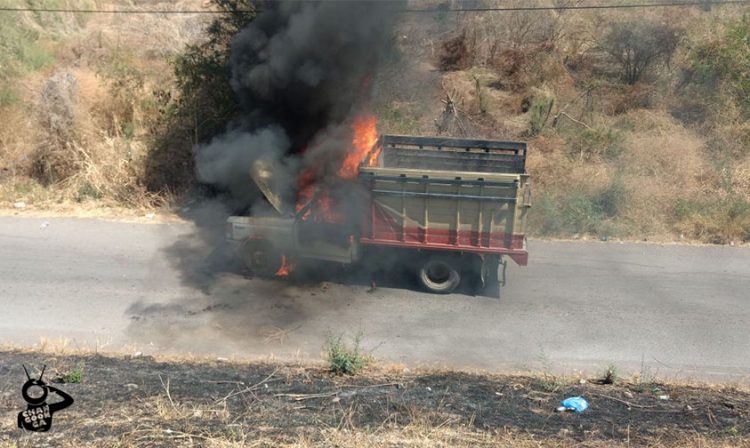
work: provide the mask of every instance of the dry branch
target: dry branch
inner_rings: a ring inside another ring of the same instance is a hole
[[[625,405],[629,408],[633,408],[648,409],[656,408],[659,406],[653,405],[640,405],[632,403],[631,402],[607,395],[601,394],[593,394],[595,395],[604,398],[619,402]]]

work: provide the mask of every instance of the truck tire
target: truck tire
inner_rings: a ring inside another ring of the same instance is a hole
[[[256,275],[263,277],[273,277],[281,266],[281,254],[270,242],[262,240],[254,240],[248,239],[242,244],[241,253],[242,260],[246,267]]]
[[[456,264],[454,260],[448,257],[440,256],[434,256],[426,259],[420,268],[418,274],[419,280],[422,286],[429,292],[441,294],[447,294],[453,292],[459,285],[461,281],[460,271],[456,268]]]
[[[504,264],[499,256],[493,255],[489,255],[483,259],[482,266],[483,286],[481,295],[494,298],[500,298],[501,294],[502,280]]]

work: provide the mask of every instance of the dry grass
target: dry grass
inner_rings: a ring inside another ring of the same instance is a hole
[[[2,367],[24,379],[20,364],[31,366],[46,364],[50,370],[84,362],[87,370],[81,384],[65,384],[60,387],[76,399],[76,404],[55,417],[53,432],[46,434],[24,434],[12,428],[20,399],[15,381],[0,382],[0,402],[6,410],[0,414],[0,446],[25,446],[32,442],[66,447],[95,446],[145,447],[156,446],[202,446],[221,447],[262,446],[311,447],[316,446],[365,447],[394,446],[417,447],[473,447],[478,446],[537,447],[685,447],[692,446],[741,447],[750,444],[750,427],[747,423],[750,395],[742,388],[658,382],[652,379],[646,391],[627,379],[612,385],[563,380],[554,392],[544,388],[541,376],[509,376],[439,370],[405,371],[394,366],[374,367],[355,377],[336,377],[318,366],[257,363],[120,357],[2,350]],[[592,406],[581,415],[554,412],[561,398],[582,393]],[[658,400],[650,390],[653,386],[670,395],[670,401]]]
[[[54,73],[40,84],[54,87],[61,77],[71,79],[75,87],[71,97],[64,98],[59,95],[45,95],[36,99],[35,114],[16,121],[17,125],[2,128],[8,144],[1,145],[3,166],[0,181],[0,206],[11,207],[15,201],[23,201],[30,207],[50,209],[80,207],[84,203],[93,202],[99,207],[125,207],[137,209],[149,208],[167,203],[172,199],[167,195],[148,192],[142,181],[145,176],[145,166],[148,153],[148,137],[144,135],[123,135],[117,106],[104,80],[90,69],[75,68]],[[71,116],[64,129],[60,129],[59,109],[69,108]],[[21,113],[8,109],[5,113],[14,118]]]
[[[743,195],[746,199],[750,200],[750,157],[737,162],[732,171],[732,183],[733,189]]]
[[[40,40],[25,43],[31,48],[41,47],[48,53],[52,64],[12,75],[12,102],[0,104],[0,117],[5,125],[0,130],[0,206],[7,207],[20,200],[36,207],[53,208],[62,203],[69,204],[95,202],[101,206],[150,207],[163,204],[171,199],[169,192],[148,192],[145,184],[147,158],[153,144],[152,127],[160,111],[152,92],[172,85],[169,58],[200,35],[204,18],[188,15],[165,18],[157,15],[100,15],[93,19],[89,16],[70,14],[52,14],[44,17],[24,12],[16,26],[28,33],[38,33]],[[154,2],[147,4],[90,0],[87,6],[101,9],[116,8],[142,8],[199,9],[204,5],[202,1]],[[61,6],[82,7],[82,3],[65,0]]]
[[[0,186],[5,181],[28,172],[30,165],[28,155],[31,151],[31,146],[27,136],[32,133],[32,122],[27,115],[19,108],[0,108],[0,120],[3,124],[0,128]]]
[[[620,216],[635,233],[641,235],[663,235],[670,233],[669,225],[675,205],[679,199],[690,198],[716,187],[716,174],[708,162],[709,158],[703,141],[701,137],[686,129],[664,114],[646,111],[633,111],[623,118],[633,129],[625,136],[623,144],[624,150],[620,163],[623,178],[629,192],[629,198]]]

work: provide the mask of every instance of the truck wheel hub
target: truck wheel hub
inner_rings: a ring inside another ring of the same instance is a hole
[[[435,262],[436,263],[431,263],[427,270],[427,275],[430,281],[435,283],[440,284],[447,282],[450,278],[450,268],[443,263]]]

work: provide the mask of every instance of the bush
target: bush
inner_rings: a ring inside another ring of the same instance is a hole
[[[92,183],[88,181],[84,181],[79,187],[75,199],[78,202],[83,202],[87,200],[95,200],[102,199],[103,196],[100,190],[95,187]]]
[[[619,214],[625,200],[628,196],[628,193],[621,179],[615,178],[609,185],[595,193],[592,197],[592,201],[595,210],[602,214],[607,218],[614,218]]]
[[[615,235],[618,230],[613,221],[619,214],[628,195],[623,183],[617,179],[603,189],[592,192],[577,190],[560,193],[554,195],[546,194],[536,201],[534,208],[534,212],[530,217],[530,233],[548,236],[568,236],[576,234],[589,234],[607,237]]]
[[[44,184],[51,184],[69,178],[77,172],[81,161],[77,149],[81,140],[77,127],[78,82],[75,76],[68,72],[58,72],[51,76],[45,83],[39,103],[38,112],[40,139],[35,152],[32,157],[32,173],[34,177]]]
[[[675,229],[688,237],[715,244],[725,244],[734,241],[746,242],[750,240],[750,202],[746,199],[736,195],[731,195],[725,198],[677,199],[673,211],[675,218]]]
[[[505,49],[496,53],[486,64],[496,70],[504,85],[511,91],[522,92],[530,88],[553,84],[567,75],[567,71],[562,60],[558,56],[553,45],[549,42],[539,44],[530,44],[521,49]]]
[[[551,113],[555,103],[555,97],[534,97],[531,102],[529,112],[529,136],[535,136],[540,134],[548,122]]]
[[[341,336],[335,337],[330,337],[327,343],[327,357],[330,371],[338,375],[354,375],[362,369],[367,363],[366,357],[360,353],[360,345],[361,335],[354,337],[354,342],[351,348],[344,343]]]
[[[730,22],[725,32],[717,39],[699,42],[693,48],[689,56],[690,65],[684,72],[685,82],[702,87],[701,95],[711,98],[722,91],[721,87],[725,87],[733,101],[740,106],[746,118],[750,116],[750,43],[750,19],[746,15],[742,20]]]
[[[527,58],[527,53],[521,50],[508,48],[503,50],[491,62],[499,73],[505,77],[510,78],[514,77],[520,73],[526,64]]]
[[[566,140],[566,146],[568,157],[582,161],[588,161],[599,158],[607,160],[615,160],[623,153],[621,133],[611,128],[605,127],[598,127],[596,128],[588,128],[581,131],[576,131],[568,136]]]
[[[616,384],[619,380],[619,378],[616,366],[613,364],[609,364],[607,368],[602,372],[600,382],[603,384]]]
[[[66,372],[60,376],[60,381],[64,383],[78,384],[83,381],[84,373],[84,363],[79,363],[76,367]]]
[[[460,34],[448,39],[442,43],[438,62],[440,69],[444,71],[461,70],[468,68],[473,64],[473,50],[470,46],[467,37],[467,33],[465,29]]]
[[[638,83],[633,85],[625,85],[620,88],[613,91],[611,103],[611,113],[615,115],[619,115],[635,109],[650,109],[653,105],[653,94],[656,89],[649,85],[642,83]]]
[[[623,82],[632,85],[636,84],[648,70],[657,65],[669,62],[679,42],[679,34],[677,29],[660,23],[636,20],[612,23],[609,31],[601,43],[601,47],[621,69],[620,76]]]
[[[134,66],[134,55],[121,50],[115,50],[102,59],[101,63],[96,73],[108,84],[109,96],[100,108],[100,112],[103,119],[101,125],[112,136],[125,136],[131,139],[136,119],[139,114],[139,99],[144,97],[145,74]]]
[[[0,14],[0,81],[21,75],[26,72],[40,69],[50,65],[55,59],[39,46],[39,41],[42,36],[36,27],[27,25],[25,21],[19,20],[17,15],[12,14]]]

